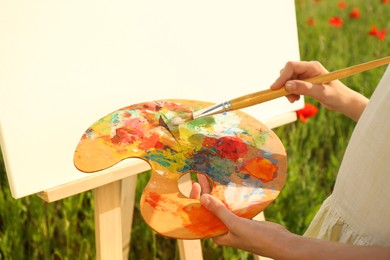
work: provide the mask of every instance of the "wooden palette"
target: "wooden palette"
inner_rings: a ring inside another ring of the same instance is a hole
[[[186,122],[179,125],[172,125],[171,118],[188,118],[192,112],[210,105],[206,102],[185,100],[163,100],[132,105],[113,112],[94,123],[83,135],[75,151],[74,158],[75,167],[84,172],[96,172],[110,167],[127,158],[141,158],[151,165],[151,177],[142,194],[141,201],[141,212],[147,224],[158,233],[168,237],[184,239],[196,239],[216,236],[228,231],[223,223],[204,208],[197,199],[188,198],[181,193],[178,187],[178,181],[186,173],[201,173],[207,175],[213,184],[211,194],[218,198],[235,214],[250,219],[262,211],[277,197],[285,182],[287,166],[287,158],[285,150],[279,138],[261,122],[242,112],[235,111]]]

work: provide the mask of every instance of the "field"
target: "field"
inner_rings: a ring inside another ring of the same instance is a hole
[[[334,112],[326,110],[314,100],[307,98],[306,102],[319,107],[318,114],[304,123],[300,121],[278,128],[276,132],[287,149],[289,170],[287,183],[281,194],[271,206],[265,210],[266,219],[282,224],[295,233],[302,235],[324,199],[331,193],[341,160],[355,123],[349,119]],[[47,204],[34,195],[16,201],[11,197],[5,171],[0,157],[0,259],[95,259],[93,208],[92,191],[60,201]],[[322,0],[295,0],[296,8],[301,60],[319,60],[329,71],[390,55],[390,36],[385,33],[390,31],[390,3],[385,0],[354,0],[348,1]],[[139,205],[135,206],[130,259],[180,259],[175,240],[165,238],[158,235],[147,227],[139,213]],[[369,97],[383,74],[385,66],[342,80],[345,84]],[[252,259],[251,255],[243,251],[217,246],[210,238],[202,241],[204,259]],[[137,189],[137,201],[148,178],[147,173],[138,178]]]

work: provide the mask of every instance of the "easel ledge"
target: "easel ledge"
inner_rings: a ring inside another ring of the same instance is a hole
[[[94,198],[96,250],[97,259],[127,259],[129,253],[131,233],[131,228],[135,196],[137,175],[146,171],[151,170],[149,164],[141,160],[125,165],[116,167],[106,171],[92,174],[85,178],[40,192],[38,196],[47,202],[53,202],[90,190],[94,190]],[[200,240],[178,240],[180,259],[193,260],[203,259]],[[295,112],[290,112],[263,122],[271,129],[295,121],[297,117]],[[255,219],[260,220],[265,220],[261,212]],[[254,259],[260,259],[260,256],[254,256]],[[262,257],[261,259],[267,259]]]
[[[115,167],[109,171],[105,171],[97,173],[93,173],[89,176],[73,182],[68,183],[43,191],[37,194],[40,198],[47,202],[53,202],[84,192],[95,189],[113,182],[120,181],[127,178],[144,172],[150,170],[149,164],[140,160],[139,162],[135,162],[121,166]]]

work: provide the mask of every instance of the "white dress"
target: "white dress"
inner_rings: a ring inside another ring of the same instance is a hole
[[[390,246],[390,66],[389,66],[366,107],[355,128],[343,159],[332,195],[326,199],[307,230],[304,236],[359,245],[373,245]]]

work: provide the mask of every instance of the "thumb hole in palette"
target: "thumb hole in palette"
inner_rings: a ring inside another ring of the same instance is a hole
[[[178,188],[182,195],[188,198],[194,198],[191,196],[191,192],[193,188],[193,183],[199,183],[200,187],[201,187],[200,194],[211,193],[212,189],[212,181],[205,174],[201,173],[193,172],[189,172],[191,173],[186,173],[181,176],[178,181]]]

